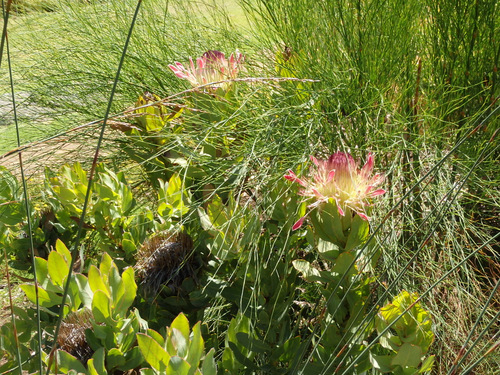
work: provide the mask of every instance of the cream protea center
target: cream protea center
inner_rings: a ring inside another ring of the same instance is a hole
[[[370,153],[364,166],[359,170],[357,164],[350,154],[342,152],[336,152],[326,160],[319,160],[311,156],[311,159],[315,166],[315,170],[310,179],[301,179],[297,177],[293,171],[289,170],[287,175],[283,176],[288,180],[299,183],[304,188],[299,193],[304,196],[316,198],[316,202],[310,205],[311,209],[332,198],[336,203],[339,215],[345,216],[347,211],[351,210],[365,220],[369,220],[365,207],[369,205],[371,198],[384,194],[385,190],[375,188],[383,182],[384,178],[380,173],[371,177],[374,165],[374,159],[372,154]],[[293,227],[294,230],[299,228],[306,217],[302,217]]]

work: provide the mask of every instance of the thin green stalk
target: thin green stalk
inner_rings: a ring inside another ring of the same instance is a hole
[[[37,278],[35,257],[30,207],[29,202],[29,198],[23,164],[22,153],[18,153],[22,183],[23,185],[23,193],[27,218],[29,242],[30,244],[30,252],[33,271],[35,291],[36,303],[37,335],[37,348],[39,373],[42,374],[43,370],[43,366],[41,352],[42,351],[41,346],[42,335],[40,317],[40,309],[38,289],[38,282]],[[14,120],[16,130],[17,144],[20,148],[20,136],[16,104],[13,78],[9,47],[7,30],[6,28],[7,24],[8,12],[10,8],[11,1],[9,1],[7,5],[7,11],[4,16],[4,33],[2,39],[2,45],[0,48],[0,54],[2,54],[5,40],[9,73]],[[17,353],[20,372],[22,372],[22,365],[20,359],[20,355],[19,346],[17,346]]]
[[[395,204],[384,218],[364,245],[359,253],[351,263],[348,269],[354,266],[355,263],[373,239],[389,217],[396,209],[399,206],[404,202],[415,189],[446,161],[469,137],[486,124],[491,115],[490,113],[483,121],[464,137],[432,168],[413,186],[409,189],[401,199]],[[400,278],[408,267],[416,258],[419,251],[417,250],[413,256],[396,278],[396,280]],[[337,291],[346,276],[347,272],[346,272],[339,281],[331,294],[332,297]],[[421,250],[426,242],[426,240],[421,243]],[[313,351],[308,357],[308,361],[311,360]],[[315,329],[310,336],[311,341],[312,337],[315,333]],[[476,162],[477,163],[482,159],[482,154]],[[389,287],[384,294],[383,299],[388,292]],[[316,348],[319,344],[320,339],[315,346]],[[457,190],[456,196],[458,195],[460,190]],[[497,107],[494,112],[500,108],[500,107]],[[472,173],[473,167],[469,173]],[[464,182],[465,184],[466,179],[465,177]],[[342,301],[338,304],[341,305]]]
[[[490,347],[482,356],[468,367],[462,371],[461,375],[467,375],[471,374],[471,371],[476,367],[486,358],[491,354],[497,351],[500,347],[500,341],[498,341]],[[498,331],[496,335],[497,338],[500,333]]]
[[[8,264],[7,250],[8,249],[4,248],[5,265],[6,271],[7,284],[9,299],[10,309],[11,313],[11,317],[13,328],[13,334],[16,345],[16,351],[17,349],[16,355],[18,363],[18,368],[20,369],[19,374],[22,374],[22,361],[20,353],[20,345],[17,332],[16,320],[14,312],[11,287],[9,267]]]
[[[436,225],[429,230],[429,234],[426,239],[423,240],[414,255],[396,277],[394,281],[391,284],[386,290],[383,295],[379,300],[382,300],[388,292],[403,275],[408,268],[413,262],[417,256],[424,247],[428,240],[434,232],[444,215],[447,211],[451,205],[457,198],[461,191],[463,186],[470,176],[472,172],[482,160],[486,152],[486,148],[484,148],[474,164],[469,171],[464,177],[462,181],[461,185],[458,186],[454,195],[447,203],[446,207],[441,210],[441,217],[436,217],[435,221]],[[430,291],[434,286],[431,286],[426,292]],[[352,349],[349,349],[348,353]],[[452,192],[452,190],[449,191]]]
[[[7,36],[7,28],[10,11],[12,0],[7,0],[7,4],[5,7],[4,0],[2,0],[2,7],[4,22],[0,44],[0,67],[2,66],[1,65],[3,54],[5,43]]]
[[[499,236],[500,238],[500,233],[497,234],[491,238],[474,251],[453,267],[435,282],[417,298],[411,306],[410,306],[398,317],[375,337],[370,344],[368,344],[364,350],[360,354],[357,359],[354,359],[348,367],[340,375],[348,375],[358,360],[360,358],[367,353],[372,346],[379,341],[379,339],[395,325],[404,315],[407,312],[416,304],[418,303],[438,285],[450,275],[458,269],[471,258],[478,253],[489,244],[494,242]]]
[[[52,349],[50,354],[49,363],[46,374],[48,375],[50,370],[50,363],[57,347],[57,339],[61,324],[64,312],[64,308],[70,284],[74,264],[78,255],[78,251],[88,204],[90,199],[91,189],[99,155],[99,151],[103,140],[107,121],[110,113],[113,100],[115,94],[121,71],[134,26],[135,25],[142,1],[143,0],[138,0],[137,4],[121,56],[109,98],[107,107],[102,125],[100,134],[91,168],[89,173],[89,177],[86,194],[82,211],[79,221],[78,229],[74,246],[72,250],[72,257],[59,311],[58,319],[54,335],[54,339]]]
[[[486,311],[487,308],[492,300],[495,296],[498,289],[500,285],[500,279],[498,279],[496,284],[484,306],[469,334],[461,348],[454,364],[450,370],[448,371],[448,375],[455,375],[457,372],[459,367],[462,363],[468,356],[479,341],[486,332],[489,327],[494,322],[499,318],[500,312],[497,312],[495,318],[491,320],[490,324],[481,332],[475,340],[469,349],[465,353],[465,349],[474,332]]]

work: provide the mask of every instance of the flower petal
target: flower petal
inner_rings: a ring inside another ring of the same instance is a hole
[[[293,232],[294,231],[298,229],[302,226],[304,221],[306,217],[307,216],[305,216],[301,217],[292,227]]]
[[[345,216],[345,214],[340,205],[338,200],[336,200],[336,204],[338,211],[341,216]]]
[[[317,166],[319,166],[319,162],[318,161],[314,156],[310,156],[310,160]]]
[[[373,197],[385,194],[387,192],[383,189],[380,189],[376,190],[369,195],[372,197]]]
[[[326,183],[329,183],[334,179],[335,175],[335,170],[333,170],[329,172],[328,177]]]
[[[360,216],[363,220],[368,221],[371,219],[365,214],[361,212],[357,212],[358,216]]]
[[[292,170],[288,170],[288,175],[284,175],[284,178],[290,181],[299,183],[301,186],[305,187],[307,186],[305,182],[298,178]]]
[[[369,153],[368,158],[365,164],[362,168],[360,173],[361,175],[364,179],[368,179],[368,178],[372,171],[374,166],[374,158],[372,153]]]

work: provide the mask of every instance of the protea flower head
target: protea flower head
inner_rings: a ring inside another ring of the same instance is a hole
[[[284,177],[292,182],[296,182],[303,187],[299,194],[306,197],[312,197],[317,200],[308,207],[312,208],[317,207],[323,202],[327,202],[331,199],[335,200],[338,211],[341,216],[345,216],[348,212],[353,212],[365,220],[369,220],[365,207],[369,205],[372,198],[384,194],[385,190],[375,188],[383,182],[384,178],[382,174],[377,174],[371,177],[374,165],[374,156],[370,153],[364,166],[360,170],[356,162],[350,154],[342,152],[336,152],[326,160],[319,160],[312,156],[311,159],[315,166],[312,178],[306,179],[298,178],[291,169]],[[294,230],[298,229],[303,224],[306,215],[297,221],[292,228]]]
[[[195,87],[209,83],[222,81],[236,78],[240,70],[244,57],[238,50],[234,53],[226,60],[225,54],[219,51],[213,50],[209,50],[202,55],[202,57],[196,59],[196,65],[191,57],[190,60],[190,65],[187,69],[179,61],[168,66],[175,74],[178,78],[186,79]],[[214,90],[220,87],[224,89],[228,89],[232,82],[228,82],[213,86]]]

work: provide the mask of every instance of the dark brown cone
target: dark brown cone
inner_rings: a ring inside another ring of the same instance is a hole
[[[63,350],[74,356],[84,364],[91,358],[94,352],[87,343],[85,332],[87,328],[92,329],[91,319],[93,318],[91,310],[84,309],[69,314],[61,323],[60,330],[57,339],[58,347]]]
[[[138,252],[136,265],[137,275],[140,280],[140,285],[144,294],[149,297],[154,296],[159,293],[163,286],[168,286],[174,293],[178,292],[183,280],[187,277],[194,276],[192,261],[193,242],[190,236],[182,232],[177,234],[167,233],[163,233],[155,236],[146,241]]]

